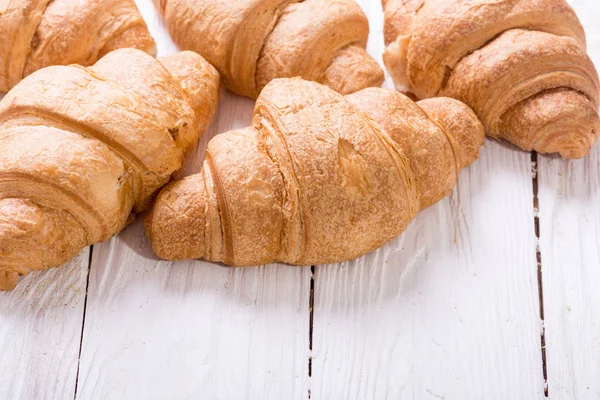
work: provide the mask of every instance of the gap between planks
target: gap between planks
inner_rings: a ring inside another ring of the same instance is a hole
[[[542,370],[544,383],[544,394],[547,399],[549,397],[548,386],[547,364],[546,359],[546,348],[544,308],[543,282],[542,259],[540,244],[540,232],[539,209],[539,200],[538,193],[539,185],[538,176],[539,172],[538,165],[538,153],[534,151],[531,153],[532,171],[533,207],[534,207],[534,227],[536,238],[536,255],[537,275],[538,285],[539,307],[539,311],[541,323],[541,333],[540,337],[541,347]]]
[[[78,383],[80,371],[80,364],[83,344],[83,340],[85,325],[86,314],[88,295],[89,288],[91,267],[93,255],[93,245],[91,245],[89,253],[87,273],[86,280],[86,286],[84,302],[80,340],[79,350],[78,354],[77,365],[76,378],[74,394],[73,400],[77,400]]]

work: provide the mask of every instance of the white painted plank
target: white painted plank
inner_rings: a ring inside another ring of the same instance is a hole
[[[308,377],[310,269],[271,265],[257,268],[235,269],[200,261],[171,263],[157,260],[151,250],[140,220],[115,238],[94,248],[77,399],[95,398],[185,399],[192,398],[221,399],[255,398],[266,399],[305,399],[308,394]],[[207,141],[215,134],[250,124],[254,102],[223,92],[215,122],[202,140],[196,155],[186,169],[186,174],[199,170]],[[160,55],[175,50],[162,40],[167,35],[149,3],[139,1],[139,5],[158,44]]]
[[[540,339],[541,330],[538,300],[529,155],[489,141],[479,161],[461,175],[459,185],[451,197],[423,211],[400,238],[358,261],[327,267],[317,267],[315,283],[312,399],[429,399],[539,399],[544,397]]]
[[[597,145],[590,155],[582,160],[568,161],[553,157],[539,157],[539,193],[540,241],[545,312],[547,363],[550,399],[600,399],[600,193],[600,150]],[[597,20],[600,15],[600,2],[587,0],[571,1],[586,30],[588,41],[588,51],[596,66],[600,68],[600,27]]]
[[[550,399],[600,399],[600,205],[600,152],[597,147],[589,157],[578,161],[568,161],[546,157],[540,158],[539,177],[540,245],[542,257],[542,269],[545,311],[547,362]]]
[[[478,162],[462,173],[459,185],[450,197],[422,212],[401,237],[373,253],[356,261],[316,268],[311,399],[499,399],[544,399],[540,336],[541,330],[537,284],[535,235],[533,227],[532,184],[529,154],[489,140]],[[380,3],[363,0],[362,4],[371,22],[370,52],[376,56],[383,51],[382,18]]]
[[[70,263],[58,269],[32,273],[22,279],[16,289],[11,292],[0,292],[0,399],[72,399],[74,394],[78,361],[89,255],[89,250],[85,249]]]
[[[137,223],[115,238],[94,248],[79,380],[78,399],[184,399],[195,398],[218,399],[254,398],[267,399],[305,399],[308,387],[308,299],[310,280],[310,269],[279,266],[242,269],[235,269],[198,261],[170,263],[158,261],[152,254],[141,224]]]

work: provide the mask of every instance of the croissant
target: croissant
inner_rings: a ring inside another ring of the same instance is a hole
[[[368,20],[358,5],[352,0],[154,0],[157,9],[163,15],[167,27],[175,43],[181,48],[198,52],[217,68],[221,75],[224,86],[236,93],[255,99],[267,83],[275,78],[300,76],[306,79],[320,82],[343,94],[348,94],[370,86],[380,86],[384,79],[383,72],[376,61],[368,55],[365,49],[369,31]]]
[[[274,80],[266,86],[255,104],[253,126],[218,135],[209,142],[206,159],[200,173],[172,183],[160,192],[151,213],[146,220],[146,228],[156,255],[165,259],[202,258],[236,266],[256,265],[275,262],[303,265],[326,264],[355,258],[375,249],[400,234],[419,211],[446,196],[455,184],[459,171],[477,159],[485,131],[473,112],[464,104],[449,98],[429,99],[416,103],[396,91],[378,88],[368,88],[345,97],[318,83],[293,78]]]
[[[6,92],[26,76],[41,68],[52,65],[65,65],[73,63],[84,65],[90,65],[106,54],[116,49],[129,47],[137,48],[155,56],[155,44],[133,0],[11,0],[0,2],[0,92]]]
[[[180,169],[185,151],[196,143],[200,132],[207,126],[216,109],[218,94],[218,72],[196,53],[183,52],[156,60],[140,50],[122,49],[110,53],[88,69],[76,65],[46,67],[27,77],[11,90],[0,103],[0,208],[0,288],[7,291],[14,288],[20,275],[61,265],[71,259],[85,246],[107,239],[117,233],[133,218],[133,214],[145,210],[156,191],[170,180],[171,174]]]
[[[505,139],[526,150],[534,150],[541,153],[559,153],[566,158],[577,158],[585,156],[597,140],[600,130],[598,107],[600,86],[597,73],[587,53],[584,31],[575,13],[564,0],[509,0],[499,1],[477,0],[383,0],[385,15],[385,48],[384,61],[399,90],[412,92],[419,98],[447,96],[463,101],[473,109],[480,118],[490,136]]]

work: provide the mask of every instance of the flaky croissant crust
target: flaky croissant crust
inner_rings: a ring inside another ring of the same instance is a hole
[[[210,141],[201,173],[171,184],[161,191],[146,224],[153,248],[160,257],[168,259],[202,258],[237,266],[258,265],[275,261],[303,265],[330,263],[354,258],[373,250],[400,234],[419,210],[432,204],[448,194],[456,182],[459,171],[477,158],[484,135],[483,127],[471,110],[456,100],[445,98],[430,99],[417,104],[399,93],[389,89],[369,88],[344,97],[321,84],[297,79],[276,79],[267,85],[257,100],[252,127],[221,134]]]
[[[368,20],[358,5],[352,0],[173,0],[154,0],[155,5],[163,15],[170,33],[176,43],[182,48],[195,51],[203,56],[219,70],[225,86],[236,93],[249,97],[256,98],[264,86],[274,78],[301,76],[306,79],[320,82],[343,94],[351,93],[369,86],[380,86],[384,78],[382,68],[364,51],[369,31]]]
[[[26,76],[43,67],[54,65],[65,65],[74,63],[86,66],[92,64],[109,52],[121,48],[136,48],[153,55],[155,54],[155,44],[148,31],[145,23],[132,0],[13,0],[0,2],[0,92],[6,92]]]
[[[107,239],[122,229],[133,217],[134,213],[145,210],[158,189],[169,181],[173,173],[181,168],[184,153],[196,144],[200,130],[205,128],[215,112],[218,95],[218,73],[200,56],[191,52],[178,53],[158,60],[139,50],[121,49],[110,53],[89,68],[74,65],[46,67],[27,77],[11,90],[0,103],[0,202],[0,289],[13,289],[18,277],[31,271],[59,266],[73,257],[85,246]]]
[[[384,61],[399,90],[412,92],[418,97],[449,96],[460,100],[472,107],[484,124],[489,135],[507,139],[524,149],[547,153],[558,152],[565,157],[576,158],[584,156],[597,140],[600,133],[598,110],[600,86],[597,73],[585,50],[585,35],[575,13],[564,0],[511,0],[495,1],[473,0],[383,0],[385,15],[385,38],[387,46]]]

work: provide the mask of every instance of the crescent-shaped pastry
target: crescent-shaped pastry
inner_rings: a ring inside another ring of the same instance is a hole
[[[419,98],[447,96],[463,101],[473,109],[481,120],[490,136],[503,138],[526,150],[534,150],[541,153],[558,153],[567,158],[585,157],[600,135],[600,120],[598,114],[600,86],[597,72],[586,52],[585,35],[575,13],[564,0],[506,0],[500,1],[478,0],[383,0],[385,12],[385,38],[387,46],[384,61],[399,90],[412,92]]]

